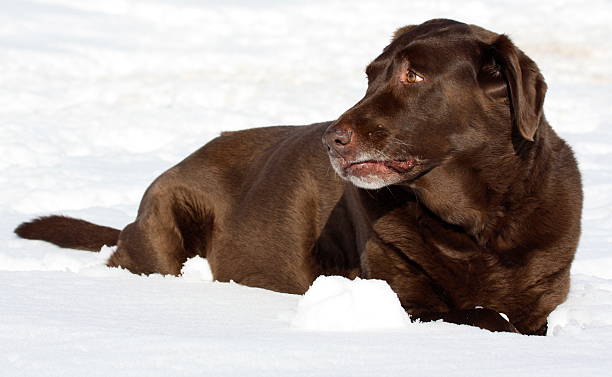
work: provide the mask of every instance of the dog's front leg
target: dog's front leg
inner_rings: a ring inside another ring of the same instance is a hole
[[[476,308],[472,309],[455,309],[448,312],[441,313],[429,312],[416,312],[411,314],[412,321],[419,320],[425,322],[440,320],[450,323],[468,325],[473,326],[495,332],[507,332],[520,333],[517,329],[501,315],[497,311],[484,308]]]

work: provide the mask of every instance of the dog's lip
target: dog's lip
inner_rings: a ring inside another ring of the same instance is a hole
[[[359,179],[367,181],[368,180],[376,179],[378,183],[385,182],[385,185],[390,184],[396,184],[402,182],[409,184],[427,174],[436,167],[440,165],[441,161],[436,159],[424,159],[420,157],[410,156],[404,155],[397,159],[386,159],[366,158],[349,160],[338,156],[330,156],[332,163],[338,175],[348,180]]]
[[[384,168],[391,169],[399,173],[403,173],[408,172],[414,168],[417,164],[417,160],[414,158],[404,158],[406,159],[388,160],[384,160],[368,159],[353,161],[349,161],[342,159],[341,164],[343,169],[346,170],[356,169],[367,166]]]

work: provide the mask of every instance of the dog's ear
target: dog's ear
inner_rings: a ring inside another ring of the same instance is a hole
[[[502,71],[502,67],[496,60],[492,49],[488,44],[482,47],[484,51],[481,59],[480,68],[478,74],[478,81],[480,86],[488,96],[500,101],[505,101],[509,98],[508,93],[508,84]]]
[[[509,97],[514,124],[524,139],[533,141],[534,137],[543,114],[543,105],[547,86],[536,64],[512,43],[506,35],[499,35],[492,43],[487,46],[487,51],[483,55],[485,60],[482,69],[483,73],[481,83],[485,85],[485,90],[492,95],[503,95]]]

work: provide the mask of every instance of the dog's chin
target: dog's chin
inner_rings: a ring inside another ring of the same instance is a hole
[[[330,157],[333,168],[340,177],[350,182],[354,185],[360,188],[372,190],[399,183],[408,179],[416,164],[416,160],[388,161],[382,161],[366,160],[350,162],[340,158]]]
[[[354,185],[360,188],[371,190],[379,189],[389,185],[396,184],[402,180],[393,181],[387,180],[380,177],[374,176],[359,177],[351,176],[343,177]]]

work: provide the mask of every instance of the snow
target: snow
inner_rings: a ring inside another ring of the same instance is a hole
[[[308,330],[337,331],[352,331],[390,329],[404,328],[410,321],[402,307],[398,297],[385,281],[372,279],[364,280],[357,278],[353,280],[338,276],[320,276],[313,283],[309,289],[298,302],[297,311],[291,323],[293,327]]]
[[[609,376],[612,365],[612,95],[611,2],[603,0],[517,1],[361,1],[318,0],[283,2],[264,1],[128,0],[86,1],[70,0],[7,0],[0,2],[0,332],[0,374],[8,376],[232,376],[239,375],[330,376],[481,375],[512,376]],[[155,177],[222,131],[276,124],[304,124],[336,118],[361,98],[365,88],[364,66],[380,52],[398,26],[446,16],[508,34],[541,68],[549,86],[544,112],[555,129],[574,147],[583,175],[585,198],[582,239],[572,270],[572,285],[568,300],[550,315],[549,337],[536,337],[502,334],[444,323],[412,323],[393,329],[373,329],[387,320],[372,321],[364,331],[351,323],[348,331],[325,331],[346,325],[336,323],[342,310],[365,314],[357,299],[363,295],[382,316],[395,312],[390,302],[377,304],[384,287],[325,278],[321,291],[308,292],[322,301],[213,281],[205,260],[190,259],[181,277],[141,276],[103,266],[111,247],[99,254],[60,249],[46,243],[16,239],[12,231],[21,221],[55,212],[121,228],[134,218],[142,192]],[[300,313],[314,323],[315,331],[295,324]]]
[[[181,270],[181,275],[183,279],[191,280],[196,281],[213,281],[213,277],[212,272],[205,258],[197,256],[187,260],[183,265],[183,267]]]

